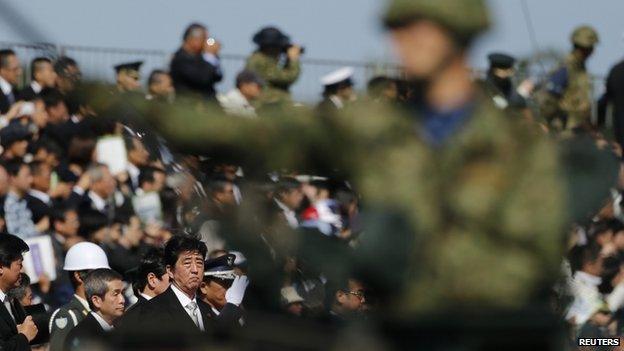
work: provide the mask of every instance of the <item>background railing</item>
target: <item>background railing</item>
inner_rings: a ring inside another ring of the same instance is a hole
[[[125,49],[51,44],[47,43],[33,44],[0,41],[0,48],[10,48],[16,51],[24,69],[23,82],[29,81],[30,75],[29,61],[38,56],[44,56],[52,58],[64,55],[74,58],[80,66],[85,78],[95,80],[114,83],[114,73],[113,66],[119,63],[138,60],[143,60],[144,64],[141,69],[143,84],[153,69],[160,68],[167,69],[173,53],[159,50]],[[302,61],[303,67],[302,75],[292,89],[293,94],[296,100],[307,102],[313,102],[320,99],[322,87],[319,81],[320,77],[338,68],[345,66],[352,66],[355,70],[354,80],[357,89],[364,89],[367,81],[375,75],[382,74],[398,77],[400,70],[396,65],[384,63],[315,59],[303,57]],[[225,92],[233,87],[236,74],[245,66],[246,55],[222,54],[221,59],[225,79],[216,87],[220,91]]]

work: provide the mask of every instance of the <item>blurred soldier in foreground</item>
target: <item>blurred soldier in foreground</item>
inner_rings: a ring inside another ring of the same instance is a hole
[[[268,105],[273,106],[291,102],[291,99],[289,90],[291,85],[295,83],[299,76],[301,71],[300,61],[301,47],[291,44],[290,38],[275,27],[265,27],[253,36],[253,42],[259,47],[247,60],[246,69],[255,72],[265,81],[267,85],[259,102],[260,106]]]
[[[586,62],[592,54],[595,46],[599,41],[598,33],[591,27],[587,26],[580,26],[573,31],[571,38],[573,49],[559,68],[554,71],[548,79],[545,89],[539,97],[541,114],[547,121],[557,129],[571,130],[579,127],[590,128],[590,122],[592,102],[592,85],[591,78],[586,68]]]

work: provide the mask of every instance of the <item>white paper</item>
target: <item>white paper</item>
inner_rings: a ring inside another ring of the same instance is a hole
[[[137,215],[144,224],[162,223],[162,208],[159,194],[156,192],[149,192],[134,196],[132,200],[134,210]]]
[[[37,237],[29,238],[25,240],[30,249],[28,252],[23,255],[23,267],[24,271],[29,277],[31,281],[31,284],[38,283],[40,274],[46,274],[50,280],[54,281],[56,278],[56,273],[55,258],[51,238],[47,235],[42,235]]]
[[[115,175],[127,170],[127,152],[123,138],[118,136],[108,136],[99,139],[96,146],[96,153],[97,161],[108,166],[112,174]]]

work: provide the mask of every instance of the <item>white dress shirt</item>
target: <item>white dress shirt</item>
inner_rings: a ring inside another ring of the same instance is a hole
[[[290,227],[294,229],[298,227],[299,225],[295,212],[289,208],[284,204],[278,200],[276,198],[275,201],[277,204],[282,210]]]
[[[0,299],[8,311],[14,322],[15,320],[15,318],[12,311],[11,307],[10,302],[7,295],[1,290],[0,291]]]
[[[30,85],[35,94],[39,94],[42,90],[43,89],[41,85],[37,82],[33,80]]]
[[[131,182],[134,188],[138,189],[140,185],[139,182],[139,178],[140,172],[139,168],[132,164],[133,163],[128,163],[126,168]]]
[[[579,328],[588,320],[605,304],[601,293],[599,292],[598,287],[602,283],[602,278],[580,271],[576,271],[571,282],[570,289],[573,295],[574,299],[566,315],[566,321],[574,318],[574,322]]]
[[[104,213],[105,211],[106,204],[107,204],[105,199],[104,199],[94,192],[89,190],[88,195],[88,196],[91,200],[94,208],[98,211]]]
[[[13,88],[11,84],[7,82],[4,78],[0,77],[0,89],[4,95],[8,95],[12,93],[13,93]]]
[[[41,191],[35,189],[31,189],[28,194],[40,200],[46,204],[49,205],[51,204],[51,200],[49,195]]]
[[[197,304],[196,296],[191,299],[183,292],[173,284],[170,284],[171,288],[174,293],[178,299],[183,308],[187,313],[192,320],[193,318],[190,313],[186,307],[189,303],[193,302]],[[197,317],[200,331],[205,331],[204,324],[203,326],[203,321],[200,309],[198,306],[197,311]]]
[[[143,293],[140,293],[140,295],[148,301],[152,299],[153,297],[150,296]]]
[[[105,331],[111,331],[114,327],[106,322],[98,313],[92,312],[91,313],[91,314]]]
[[[240,91],[239,89],[234,89],[229,92],[225,94],[217,94],[217,100],[228,115],[243,117],[253,118],[257,116],[254,108],[247,99]]]

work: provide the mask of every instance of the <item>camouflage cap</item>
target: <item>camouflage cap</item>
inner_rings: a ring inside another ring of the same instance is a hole
[[[599,42],[599,38],[598,34],[594,28],[590,26],[584,25],[576,28],[571,35],[571,39],[572,43],[578,46],[583,47],[588,47],[586,48],[592,47]]]
[[[438,22],[447,27],[455,33],[471,37],[475,36],[488,28],[490,23],[488,10],[484,0],[391,0],[383,17],[383,22],[387,28],[396,28],[404,26],[408,24],[412,21],[419,18],[426,18]]]

